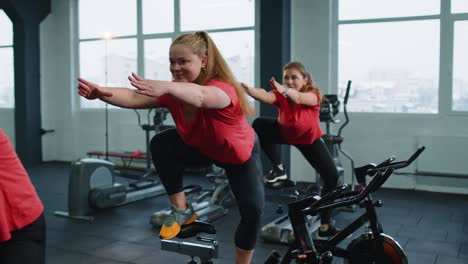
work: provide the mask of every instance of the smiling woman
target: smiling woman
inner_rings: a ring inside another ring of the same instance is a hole
[[[254,115],[253,107],[249,103],[244,90],[239,84],[210,36],[205,31],[179,35],[172,43],[169,53],[173,82],[145,79],[133,72],[129,77],[130,83],[137,89],[103,87],[79,77],[78,94],[89,100],[98,99],[116,106],[127,108],[145,108],[164,107],[168,109],[176,125],[175,129],[168,129],[155,135],[151,141],[150,146],[153,161],[171,202],[171,213],[163,223],[160,232],[160,238],[171,239],[181,231],[181,226],[193,223],[198,217],[190,204],[188,204],[183,189],[183,172],[186,166],[215,164],[225,169],[230,186],[239,208],[241,219],[235,232],[236,263],[250,263],[252,258],[263,211],[264,197],[259,148],[254,131],[247,121],[246,115]]]

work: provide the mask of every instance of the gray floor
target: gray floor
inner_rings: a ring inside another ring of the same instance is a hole
[[[167,198],[162,196],[141,201],[117,208],[100,212],[95,215],[96,220],[92,223],[55,217],[53,211],[67,209],[67,189],[69,166],[64,163],[46,163],[29,171],[34,185],[45,206],[45,212],[47,223],[47,264],[62,263],[138,263],[187,263],[187,257],[170,252],[161,252],[158,230],[152,230],[149,220],[151,213],[167,207]],[[385,205],[377,210],[385,232],[398,240],[404,249],[411,264],[433,264],[468,263],[468,196],[411,191],[383,189],[375,193],[375,198],[381,199]],[[226,216],[214,223],[218,231],[216,238],[220,243],[220,258],[214,263],[233,263],[233,231],[238,220],[237,210],[233,206]],[[284,254],[286,246],[265,243],[259,239],[253,263],[262,263],[273,248]],[[268,200],[263,223],[268,223],[279,216],[276,212],[277,203]],[[335,218],[339,227],[348,223],[360,213],[340,212]],[[188,177],[188,184],[201,178]],[[336,259],[333,263],[342,263],[342,260]],[[270,196],[275,194],[269,191]]]

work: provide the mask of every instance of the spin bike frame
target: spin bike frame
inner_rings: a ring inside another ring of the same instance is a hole
[[[346,191],[349,186],[343,185],[338,187],[323,197],[311,197],[295,202],[289,204],[289,216],[293,229],[295,240],[280,263],[290,263],[294,259],[299,263],[319,264],[320,263],[331,263],[332,256],[336,256],[347,259],[350,259],[353,253],[346,249],[341,248],[336,246],[341,242],[362,226],[368,222],[376,246],[375,250],[377,258],[384,257],[383,241],[384,237],[383,230],[378,220],[375,207],[381,207],[383,203],[379,200],[373,201],[371,194],[380,188],[390,176],[394,170],[406,167],[410,164],[424,151],[425,147],[420,147],[407,161],[391,162],[396,158],[392,157],[378,165],[370,164],[356,169],[356,174],[373,176],[372,180],[364,189],[352,191]],[[334,236],[327,240],[312,240],[307,224],[307,215],[316,215],[322,211],[332,209],[339,207],[348,206],[355,204],[359,204],[361,208],[365,208],[365,212],[359,217],[344,229]]]

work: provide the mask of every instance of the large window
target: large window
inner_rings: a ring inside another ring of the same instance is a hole
[[[466,48],[468,44],[468,1],[462,0],[338,0],[338,60],[337,71],[339,92],[343,95],[348,79],[353,81],[349,110],[356,112],[419,113],[437,113],[442,109],[451,109],[451,111],[468,111],[468,53]],[[438,94],[444,94],[442,102]],[[450,78],[446,78],[446,73],[451,73]],[[451,92],[450,97],[444,95]],[[445,98],[451,98],[450,102]],[[440,107],[441,104],[448,107]]]
[[[137,72],[149,79],[168,80],[172,79],[169,69],[169,47],[173,39],[179,34],[201,30],[208,31],[237,78],[242,81],[254,85],[255,31],[255,0],[200,0],[196,1],[188,0],[79,0],[79,61],[80,76],[103,85],[130,87],[127,77],[131,72]],[[95,100],[90,101],[81,99],[81,107],[86,108],[103,108],[105,103]],[[104,12],[111,7],[113,12]]]
[[[468,42],[468,19],[463,21],[456,21],[454,24],[454,53],[453,59],[452,100],[452,110],[457,111],[468,111]]]
[[[0,9],[0,73],[0,108],[14,108],[14,73],[13,50],[13,27],[12,23],[4,11]]]

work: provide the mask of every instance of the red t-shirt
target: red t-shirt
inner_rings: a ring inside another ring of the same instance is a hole
[[[43,211],[43,205],[36,193],[35,189],[31,182],[29,177],[17,155],[12,145],[4,131],[0,127],[0,242],[10,240],[12,231],[20,229],[34,222],[40,215]]]
[[[223,109],[214,109],[198,108],[193,120],[185,122],[184,117],[182,103],[168,95],[159,96],[157,100],[158,106],[167,108],[173,118],[178,132],[184,142],[189,145],[198,148],[201,152],[211,159],[230,164],[242,164],[250,158],[254,143],[254,131],[247,121],[240,107],[239,101],[234,87],[228,83],[218,80],[211,80],[204,84],[206,86],[214,86],[222,90],[228,95],[231,100],[231,104]]]
[[[281,94],[275,90],[273,92],[276,97],[276,101],[274,104],[278,109],[278,121],[280,129],[280,132],[288,144],[310,144],[323,135],[320,125],[320,105],[313,106],[309,106],[292,102]]]

